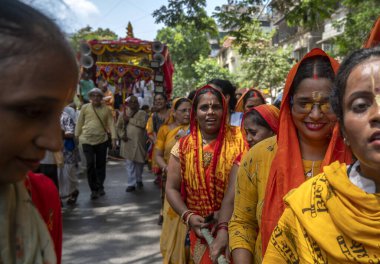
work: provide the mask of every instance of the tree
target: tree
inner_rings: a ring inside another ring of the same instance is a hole
[[[163,23],[167,26],[173,28],[179,25],[185,26],[190,24],[194,26],[198,31],[207,32],[212,34],[216,34],[215,22],[208,17],[205,8],[206,4],[206,0],[198,0],[194,1],[190,0],[168,0],[168,6],[163,5],[158,9],[154,11],[152,15],[156,19],[156,23]]]
[[[195,82],[195,75],[193,66],[202,56],[205,57],[210,53],[210,49],[207,34],[198,31],[195,27],[178,25],[174,28],[168,27],[160,29],[155,39],[167,44],[173,63],[175,66],[174,81],[173,79],[174,87],[174,94],[178,88],[180,91],[188,91],[194,88]]]
[[[178,65],[182,72],[183,72],[184,78],[190,78],[193,76],[193,72],[192,65],[202,56],[208,56],[210,49],[207,34],[197,31],[194,27],[188,26],[186,27],[182,26],[178,26],[174,28],[169,27],[159,30],[157,34],[156,39],[162,42],[167,44],[171,55],[172,60],[176,67],[176,72]]]
[[[104,29],[102,28],[98,28],[98,29],[94,31],[91,26],[87,26],[85,27],[80,29],[70,37],[70,41],[74,49],[74,50],[78,51],[80,43],[84,40],[86,41],[94,39],[100,39],[115,40],[118,38],[117,34],[112,31],[108,28]]]
[[[364,1],[352,0],[346,0],[341,3],[349,9],[349,12],[345,20],[339,23],[335,23],[335,27],[345,27],[344,33],[336,38],[334,42],[337,46],[337,54],[333,54],[336,55],[344,56],[352,51],[357,49],[361,47],[369,35],[369,34],[374,23],[380,14],[380,6],[378,0],[368,0]]]
[[[218,65],[217,61],[215,59],[201,56],[198,61],[195,62],[192,67],[193,69],[193,76],[185,78],[180,68],[178,71],[177,66],[174,76],[174,81],[173,79],[174,87],[173,92],[174,96],[183,96],[189,92],[193,90],[201,87],[205,85],[212,79],[216,78],[227,79],[234,82],[235,78],[228,70]]]
[[[201,87],[205,85],[212,79],[218,78],[221,79],[227,79],[234,83],[235,79],[235,76],[228,71],[228,69],[226,69],[220,66],[214,58],[209,58],[201,57],[194,65],[193,67],[196,75],[195,74],[196,79],[195,86],[197,88]]]
[[[265,33],[261,30],[259,21],[253,21],[250,25],[246,25],[242,30],[248,33],[244,39],[244,42],[240,43],[240,50],[244,50],[244,55],[242,58],[241,72],[239,76],[239,83],[244,84],[244,86],[253,87],[260,89],[268,89],[270,96],[275,97],[277,92],[278,88],[283,86],[287,74],[291,68],[290,51],[282,49],[276,49],[270,45],[273,33]]]
[[[348,12],[346,20],[335,24],[336,27],[342,27],[344,22],[345,30],[344,34],[338,37],[335,41],[338,47],[337,54],[333,55],[345,55],[351,51],[360,48],[366,37],[370,31],[372,24],[380,14],[380,9],[379,0],[300,0],[296,1],[292,0],[277,0],[273,1],[265,0],[227,0],[229,7],[217,7],[213,14],[222,28],[229,31],[228,34],[236,38],[236,44],[244,43],[248,33],[245,29],[247,25],[250,25],[264,10],[262,8],[267,6],[274,11],[284,15],[287,22],[290,26],[300,26],[307,30],[321,30],[325,20],[330,18],[336,11],[340,7],[346,8]],[[161,14],[161,21],[170,21],[174,23],[180,21],[190,21],[201,25],[204,18],[201,10],[196,8],[196,6],[205,7],[205,0],[183,0],[179,1],[169,0],[168,8],[162,7],[154,12],[157,18]],[[189,10],[189,12],[185,12],[181,10]],[[242,47],[243,54],[245,47]]]

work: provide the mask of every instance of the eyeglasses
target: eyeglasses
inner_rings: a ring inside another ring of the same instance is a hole
[[[304,102],[294,101],[293,104],[294,111],[299,112],[297,113],[307,114],[311,112],[314,108],[314,106],[318,106],[319,110],[325,114],[328,114],[332,112],[331,105],[329,102],[323,102],[325,103],[319,102]]]

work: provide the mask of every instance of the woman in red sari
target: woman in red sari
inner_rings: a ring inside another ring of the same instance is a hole
[[[209,250],[201,232],[201,228],[211,228],[216,225],[216,232],[225,228],[228,223],[219,223],[217,215],[229,181],[229,174],[234,160],[244,149],[243,137],[226,123],[227,112],[224,98],[220,92],[210,86],[205,86],[198,91],[195,97],[191,113],[190,134],[182,139],[173,147],[168,167],[168,176],[166,188],[167,198],[173,208],[190,228],[190,242],[191,256],[194,263],[212,263],[209,254]]]

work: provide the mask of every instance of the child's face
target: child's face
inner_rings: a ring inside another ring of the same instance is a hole
[[[22,180],[27,171],[36,169],[39,164],[39,160],[43,158],[46,150],[55,151],[60,150],[62,145],[60,123],[60,117],[63,107],[72,97],[77,81],[77,69],[73,62],[65,53],[51,52],[39,52],[38,55],[24,55],[24,58],[17,58],[19,63],[14,63],[16,58],[9,59],[9,63],[0,60],[0,66],[3,70],[0,79],[0,118],[1,122],[0,137],[0,168],[2,172],[0,178],[0,184],[10,183]]]

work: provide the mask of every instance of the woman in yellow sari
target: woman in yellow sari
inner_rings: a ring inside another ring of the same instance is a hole
[[[201,228],[210,228],[215,227],[216,232],[226,228],[226,223],[219,223],[217,215],[229,181],[229,175],[234,159],[244,150],[244,142],[240,132],[233,129],[226,123],[227,111],[224,98],[220,92],[210,86],[206,86],[197,91],[191,113],[190,134],[179,141],[172,149],[168,169],[168,178],[166,187],[167,199],[175,211],[190,228],[190,244],[191,256],[193,263],[212,263],[209,254],[209,250],[201,232]]]
[[[272,234],[263,263],[380,263],[380,114],[380,47],[370,49],[363,49],[355,52],[344,60],[337,75],[332,98],[332,105],[341,125],[345,143],[351,148],[353,154],[357,160],[354,164],[348,166],[337,161],[323,168],[323,172],[311,180],[306,182],[285,197],[286,208]]]
[[[189,128],[191,106],[191,102],[186,98],[179,98],[174,100],[169,121],[165,124],[161,126],[158,132],[155,147],[155,157],[156,161],[163,173],[162,181],[163,181],[161,194],[162,204],[162,209],[161,213],[163,217],[163,223],[160,244],[161,252],[163,256],[163,263],[183,264],[187,263],[187,260],[185,252],[185,240],[187,231],[186,226],[182,223],[179,215],[175,213],[168,203],[165,197],[165,190],[167,167],[169,160],[171,149],[180,138],[186,135]]]

